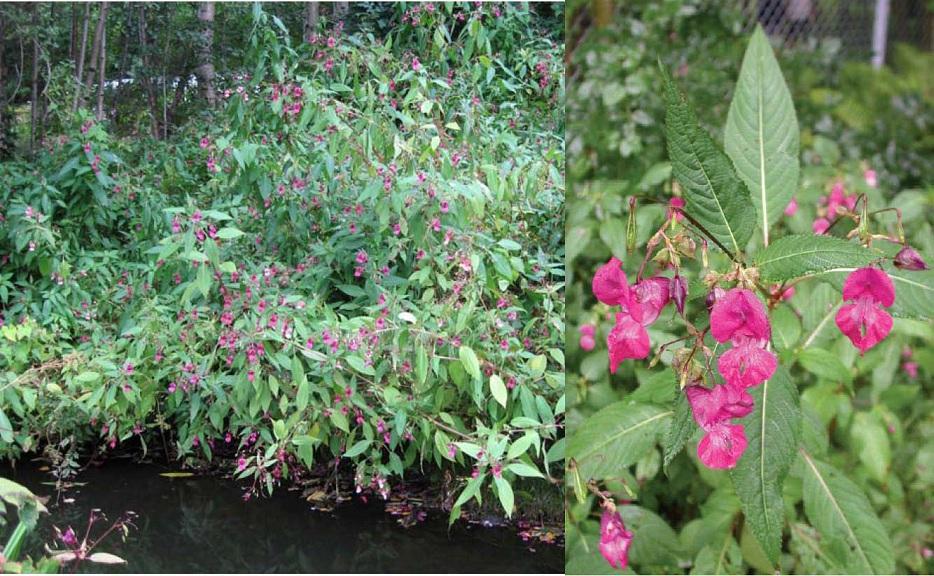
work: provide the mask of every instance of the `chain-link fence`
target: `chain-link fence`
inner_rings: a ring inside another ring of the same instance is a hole
[[[840,51],[848,57],[870,59],[873,54],[873,36],[877,18],[878,0],[739,0],[744,14],[747,31],[752,29],[758,21],[770,36],[781,41],[782,47],[787,48],[803,43],[834,38],[840,42]],[[879,40],[880,46],[889,46],[895,42],[905,42],[924,50],[932,50],[932,26],[934,19],[927,0],[890,0],[881,7],[885,13]]]

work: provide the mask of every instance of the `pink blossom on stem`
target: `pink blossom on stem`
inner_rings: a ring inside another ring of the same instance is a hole
[[[579,327],[580,337],[579,344],[582,349],[586,351],[590,351],[594,349],[595,345],[595,326],[592,324],[586,324]]]
[[[627,530],[619,513],[614,511],[604,510],[602,514],[599,549],[602,555],[613,568],[624,569],[628,566],[628,551],[634,535]]]

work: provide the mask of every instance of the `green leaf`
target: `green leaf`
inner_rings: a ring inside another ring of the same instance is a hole
[[[371,440],[363,439],[354,444],[351,448],[346,451],[343,456],[346,458],[352,458],[357,456],[363,453],[371,445]]]
[[[696,429],[694,423],[689,401],[688,400],[686,394],[679,392],[674,404],[674,415],[665,437],[663,444],[664,452],[664,466],[667,467],[670,462],[675,458],[692,435]]]
[[[499,375],[493,374],[490,378],[489,383],[492,394],[494,398],[499,404],[505,408],[507,404],[508,396],[507,388]]]
[[[674,413],[649,404],[638,404],[622,401],[610,405],[597,412],[584,421],[569,441],[568,456],[575,459],[580,473],[585,480],[618,476],[622,470],[638,461],[648,450],[652,449],[660,434],[665,428],[666,419]]]
[[[773,336],[772,340],[778,350],[784,350],[792,348],[796,345],[801,335],[801,321],[789,306],[780,306],[773,311],[771,318]]]
[[[886,310],[894,316],[922,320],[934,319],[934,270],[918,271],[903,271],[886,267],[885,271],[892,280],[895,288],[896,297],[894,305]],[[814,276],[833,285],[838,291],[842,291],[842,287],[846,277],[857,268],[853,266],[830,269]]]
[[[497,490],[498,497],[503,508],[506,513],[507,517],[511,517],[514,509],[514,496],[512,488],[507,480],[501,477],[496,477],[494,480]]]
[[[666,109],[666,138],[674,177],[684,188],[685,212],[705,228],[712,237],[738,257],[751,236],[756,224],[755,215],[749,208],[751,200],[745,184],[736,174],[730,159],[716,144],[707,132],[699,126],[695,113],[673,84],[666,70],[662,69],[665,89]]]
[[[779,365],[771,379],[751,389],[755,404],[753,412],[741,420],[748,440],[747,449],[731,473],[733,484],[752,532],[773,564],[778,566],[783,524],[782,483],[794,459],[795,451],[799,443],[801,414],[798,404],[798,394],[785,368]]]
[[[761,26],[757,26],[748,44],[728,115],[724,135],[724,145],[727,155],[732,159],[736,172],[745,183],[758,213],[758,225],[762,231],[765,245],[769,245],[769,227],[776,222],[796,191],[800,169],[799,162],[799,129],[791,96],[768,40]]]
[[[814,460],[805,450],[800,450],[803,462],[803,497],[805,512],[810,522],[822,536],[821,546],[824,551],[849,573],[868,574],[894,574],[895,566],[891,542],[886,529],[876,515],[868,499],[859,487],[830,465]]]
[[[225,227],[217,231],[216,236],[221,239],[226,240],[237,238],[244,235],[244,232],[236,228],[230,227]]]
[[[481,373],[479,361],[473,349],[464,345],[459,348],[459,358],[467,373],[477,380],[481,380]]]
[[[860,460],[870,472],[872,477],[881,484],[886,484],[889,473],[889,467],[891,463],[891,447],[887,430],[878,417],[873,414],[865,412],[857,412],[854,417],[850,432],[852,438]]]
[[[768,282],[780,282],[845,266],[861,267],[867,265],[877,256],[870,250],[857,243],[831,236],[802,234],[782,237],[766,248],[757,253],[755,260],[761,279]]]
[[[97,381],[101,377],[100,373],[92,371],[83,372],[76,376],[75,380],[79,382],[85,383]]]
[[[808,348],[800,352],[797,357],[801,365],[810,372],[822,378],[838,382],[848,383],[852,382],[852,375],[840,359],[839,357],[823,349],[817,348]]]
[[[357,371],[363,374],[373,376],[375,373],[373,366],[367,366],[364,360],[358,356],[354,355],[350,355],[345,358],[346,362],[353,368]]]
[[[518,462],[509,465],[507,469],[517,475],[524,477],[529,477],[546,478],[536,467],[524,463]]]

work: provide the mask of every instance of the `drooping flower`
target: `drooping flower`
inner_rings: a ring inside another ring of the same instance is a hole
[[[624,569],[628,566],[628,552],[633,536],[631,532],[627,531],[621,517],[617,511],[604,510],[601,517],[601,525],[599,549],[602,555],[613,568]]]
[[[674,219],[679,222],[684,218],[682,211],[685,205],[684,198],[675,196],[670,199],[667,214],[667,219]]]
[[[764,343],[750,338],[741,338],[733,347],[722,354],[718,361],[718,368],[725,381],[730,385],[742,388],[755,386],[769,379],[777,368],[777,359],[775,355],[764,348]]]
[[[894,305],[895,295],[894,283],[884,271],[876,268],[869,267],[854,270],[844,282],[843,293],[844,304],[837,313],[835,321],[841,332],[863,353],[883,340],[891,330],[894,319],[882,308]]]
[[[764,304],[748,289],[734,288],[728,291],[714,303],[710,316],[711,333],[716,340],[722,343],[739,338],[750,338],[755,340],[766,341],[770,338],[770,326]]]
[[[621,268],[622,262],[614,256],[610,261],[599,268],[592,281],[592,289],[594,294],[600,302],[609,305],[628,305],[629,297],[629,288],[625,273]]]
[[[853,345],[863,353],[883,340],[891,330],[893,323],[892,317],[868,296],[862,296],[854,301],[841,307],[836,316],[835,320],[838,327],[843,334],[849,338]]]
[[[697,452],[701,462],[709,468],[716,469],[729,469],[734,467],[742,455],[748,445],[743,426],[724,423],[721,423],[709,430],[698,444]]]
[[[648,333],[643,325],[635,320],[628,314],[620,312],[616,314],[616,324],[609,334],[607,340],[610,362],[610,371],[615,374],[620,363],[627,359],[641,359],[647,357],[651,346]]]
[[[724,385],[717,385],[712,388],[707,388],[701,385],[692,385],[684,389],[690,404],[695,421],[705,430],[712,428],[725,420],[744,417],[750,413],[753,407],[753,399],[745,389]]]
[[[788,216],[794,216],[798,209],[798,205],[796,197],[792,197],[792,198],[784,210],[784,214]]]
[[[634,285],[630,291],[629,312],[637,321],[646,326],[655,322],[661,311],[670,299],[670,288],[671,280],[664,277],[653,277],[641,281]]]

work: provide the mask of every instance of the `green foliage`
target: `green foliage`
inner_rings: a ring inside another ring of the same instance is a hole
[[[931,462],[930,375],[934,368],[931,273],[895,269],[891,260],[904,242],[918,250],[929,264],[934,260],[930,156],[923,157],[931,140],[919,129],[929,125],[929,85],[921,71],[929,56],[898,47],[890,68],[875,73],[862,63],[843,62],[828,43],[774,55],[766,36],[758,31],[742,42],[730,8],[688,1],[570,4],[568,165],[571,177],[567,222],[567,254],[569,285],[567,368],[570,438],[566,521],[568,573],[601,573],[609,567],[598,552],[600,502],[606,497],[618,504],[629,531],[639,524],[630,507],[651,512],[665,529],[650,539],[633,538],[627,571],[638,573],[859,573],[926,572],[927,521],[918,511],[930,506],[933,481],[925,466]],[[748,445],[732,472],[707,468],[696,455],[701,435],[681,387],[702,381],[707,387],[721,382],[716,363],[729,344],[717,344],[709,335],[708,290],[715,283],[720,287],[747,286],[766,302],[779,369],[770,380],[751,389],[755,410],[742,421]],[[689,282],[683,317],[670,304],[647,330],[652,349],[644,360],[626,360],[610,375],[606,343],[617,309],[597,302],[590,289],[595,270],[613,255],[620,259],[630,285],[650,276],[672,277],[671,267]],[[895,284],[894,324],[885,340],[861,355],[835,325],[846,275],[866,265],[882,267]],[[827,213],[828,197],[836,185],[852,203],[827,234],[815,235],[811,225]],[[676,195],[685,198],[684,220],[674,219],[665,207]],[[641,415],[667,424],[635,428]],[[737,257],[730,262],[716,241]],[[871,183],[867,169],[875,170],[878,182]]]
[[[344,462],[358,487],[388,496],[392,483],[417,471],[450,473],[460,506],[493,490],[507,513],[522,509],[525,493],[512,488],[519,479],[561,478],[564,441],[563,268],[563,172],[563,40],[539,13],[524,6],[445,5],[415,28],[402,20],[404,9],[392,10],[390,31],[378,36],[366,26],[350,34],[328,26],[314,42],[295,43],[284,21],[253,4],[241,51],[228,55],[241,71],[219,82],[220,108],[209,116],[195,115],[168,140],[115,137],[111,127],[80,111],[53,147],[33,159],[0,165],[0,245],[10,258],[0,277],[4,327],[0,343],[0,457],[18,458],[66,440],[74,453],[161,451],[193,467],[214,460],[236,471],[252,493],[265,493],[322,465]]]

